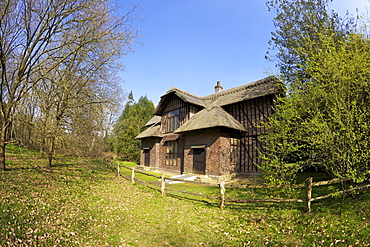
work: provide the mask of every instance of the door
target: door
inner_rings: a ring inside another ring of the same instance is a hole
[[[150,149],[144,149],[144,166],[150,166]]]
[[[195,174],[199,174],[203,175],[205,174],[206,162],[206,153],[204,148],[197,148],[193,149],[193,171]]]

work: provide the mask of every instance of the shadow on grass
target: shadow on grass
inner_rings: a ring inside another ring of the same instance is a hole
[[[262,211],[266,212],[266,210],[272,211],[285,210],[287,209],[292,210],[298,210],[302,212],[304,212],[305,208],[304,204],[300,203],[291,204],[289,203],[284,202],[278,203],[263,203],[259,202],[257,203],[242,203],[238,204],[234,203],[226,203],[226,208],[229,210],[233,211],[238,212],[243,209],[244,210]]]
[[[260,203],[262,202],[254,203],[242,203],[226,202],[225,206],[228,210],[235,211],[240,211],[241,209],[245,210],[245,209],[266,211],[266,209],[271,210],[290,209],[294,209],[304,211],[305,207],[303,203],[289,203],[285,202],[277,203]],[[173,191],[166,190],[166,196],[174,198],[183,201],[199,203],[212,208],[220,208],[220,202],[210,199],[196,198],[197,196],[188,195],[184,193]],[[140,187],[160,194],[161,192],[160,186],[160,182],[146,182],[136,179],[134,185],[135,185]],[[131,182],[130,178],[124,176],[120,176],[124,179]]]
[[[170,196],[171,197],[179,200],[195,202],[204,204],[204,205],[212,207],[219,207],[219,203],[211,202],[205,199],[199,199],[193,198],[189,196],[176,194],[172,192],[167,191],[166,194],[166,196]],[[179,193],[181,193],[180,191]]]
[[[266,211],[266,209],[270,210],[293,209],[299,210],[303,212],[305,209],[304,203],[289,203],[285,202],[277,203],[260,203],[262,202],[254,203],[242,203],[226,202],[224,207],[228,210],[237,212],[241,210],[241,209],[245,210]],[[215,208],[220,208],[220,202],[215,200],[213,202],[212,199],[194,198],[197,196],[189,196],[180,192],[166,191],[166,196],[168,196],[179,200],[191,202],[200,203],[208,207]],[[153,191],[161,193],[160,188],[153,187],[138,183],[139,185],[149,189]]]
[[[6,168],[5,171],[25,171],[29,170],[31,171],[33,170],[41,172],[39,173],[43,172],[47,172],[51,173],[53,172],[51,168],[38,166],[33,166],[35,167],[16,167]]]
[[[177,192],[169,191],[167,190],[165,195],[179,200],[194,202],[195,202],[203,204],[207,206],[215,207],[219,207],[218,203],[211,202],[205,199],[198,199],[191,196],[186,196],[186,194],[182,195],[177,194],[182,192],[175,193]],[[157,185],[160,185],[160,182],[145,182],[141,180],[137,179],[134,180],[137,181],[133,184],[157,193],[161,193],[161,188]],[[131,182],[131,179],[122,175],[120,176],[126,180]],[[160,196],[162,195],[157,195]]]

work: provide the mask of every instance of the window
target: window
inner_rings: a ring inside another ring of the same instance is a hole
[[[179,115],[180,113],[179,108],[168,113],[168,119],[167,128],[167,132],[172,132],[176,130],[179,126]]]
[[[230,138],[230,164],[237,164],[238,160],[238,146],[239,140],[236,138]]]
[[[169,141],[171,142],[167,142],[166,159],[166,165],[175,166],[177,165],[177,160],[178,146],[177,141]]]

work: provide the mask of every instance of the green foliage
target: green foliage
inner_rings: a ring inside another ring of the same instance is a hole
[[[129,100],[126,104],[120,116],[115,124],[112,135],[110,141],[113,152],[121,158],[127,161],[140,162],[140,140],[134,138],[138,135],[145,129],[145,125],[153,116],[154,108],[154,104],[145,95],[139,98],[138,102],[134,102],[132,92],[129,97]]]
[[[307,88],[304,92],[306,96],[306,105],[305,112],[307,116],[306,123],[306,129],[310,134],[307,139],[314,148],[317,155],[317,160],[323,163],[327,171],[337,177],[344,178],[350,178],[356,181],[363,181],[369,175],[370,145],[369,137],[370,133],[370,60],[370,41],[362,36],[353,34],[349,36],[337,46],[331,38],[321,40],[325,49],[321,52],[313,55],[307,65],[306,71],[312,78]]]
[[[365,35],[346,33],[341,32],[349,25],[342,24],[342,29],[332,29],[332,33],[324,31],[316,32],[314,37],[310,35],[300,35],[299,39],[305,44],[291,47],[293,56],[304,58],[302,63],[295,61],[291,62],[303,73],[299,74],[290,74],[289,78],[285,77],[288,93],[286,98],[280,99],[276,109],[274,118],[267,124],[271,131],[264,139],[267,144],[268,154],[263,155],[265,161],[261,168],[265,170],[268,177],[292,178],[296,172],[305,165],[314,163],[327,171],[330,175],[341,178],[348,178],[358,182],[369,178],[370,142],[369,138],[370,132],[370,68],[370,41]],[[287,38],[280,36],[277,45],[283,48],[282,42]],[[301,4],[305,7],[306,1],[293,1],[297,4]],[[306,24],[310,29],[312,24],[299,23],[302,29]],[[297,24],[295,19],[289,21],[292,25]],[[280,59],[280,63],[287,63],[287,60]],[[287,25],[288,21],[283,21],[281,25]],[[293,161],[298,162],[294,165],[289,164]],[[281,72],[285,72],[284,67]]]
[[[269,42],[270,47],[266,57],[272,61],[276,61],[278,67],[285,80],[285,82],[289,84],[299,79],[303,81],[308,78],[305,72],[304,67],[308,59],[307,54],[302,53],[300,49],[310,49],[312,44],[306,42],[309,40],[316,41],[315,46],[318,50],[320,46],[319,36],[323,34],[332,37],[337,40],[341,40],[349,32],[355,28],[354,21],[347,15],[344,21],[336,12],[328,12],[328,3],[333,0],[272,0],[266,2],[269,9],[277,14],[274,20],[275,29]]]
[[[295,176],[305,164],[305,160],[310,156],[312,151],[308,142],[303,138],[306,136],[305,129],[302,125],[302,113],[304,106],[300,100],[300,98],[287,97],[285,98],[280,98],[279,103],[276,107],[274,116],[270,118],[267,125],[271,130],[267,135],[262,138],[266,144],[267,152],[260,153],[264,161],[260,164],[264,172],[263,177],[274,184],[283,184],[290,183],[294,180]]]

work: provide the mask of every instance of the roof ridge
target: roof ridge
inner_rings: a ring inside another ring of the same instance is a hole
[[[240,100],[244,100],[247,98],[256,97],[256,95],[262,96],[265,94],[253,92],[256,90],[249,90],[259,86],[266,87],[263,85],[268,85],[276,80],[274,76],[268,76],[268,77],[246,84],[236,87],[222,91],[206,96],[201,97],[188,92],[184,90],[180,89],[176,87],[173,87],[169,90],[163,95],[161,96],[161,100],[156,108],[154,112],[155,116],[156,114],[161,111],[161,104],[164,97],[172,93],[176,94],[178,97],[188,103],[193,104],[199,106],[203,108],[207,108],[215,103],[221,106],[227,104],[235,103],[237,99]],[[240,95],[244,90],[246,93],[244,96]],[[275,93],[270,90],[269,93]],[[234,100],[234,94],[236,98]]]
[[[214,93],[210,95],[202,97],[199,97],[203,100],[209,100],[216,99],[223,96],[236,93],[237,92],[263,84],[267,83],[272,79],[271,76],[270,76],[250,83],[239,86],[225,90],[220,92]]]
[[[171,87],[166,93],[166,94],[171,92],[174,91],[178,91],[182,93],[186,94],[189,96],[195,97],[199,99],[207,99],[205,100],[211,99],[215,97],[217,98],[217,97],[226,95],[241,91],[242,90],[253,87],[263,84],[267,83],[272,80],[272,77],[270,76],[265,78],[239,86],[222,91],[205,96],[199,96],[195,95],[177,87]]]
[[[201,100],[209,100],[217,98],[223,96],[231,94],[250,88],[263,84],[270,82],[273,78],[274,77],[270,76],[265,78],[249,83],[239,86],[215,93],[205,96],[198,96],[176,87],[172,87],[164,94],[167,94],[173,91],[177,91],[192,97],[194,97]]]
[[[167,94],[173,91],[177,91],[181,93],[185,94],[189,96],[194,97],[198,99],[202,99],[202,97],[195,95],[186,91],[176,87],[173,87],[167,91],[166,94]]]

